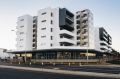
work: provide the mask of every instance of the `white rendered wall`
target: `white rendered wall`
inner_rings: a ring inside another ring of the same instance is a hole
[[[39,10],[38,15],[38,20],[37,35],[37,49],[47,49],[56,47],[60,48],[65,46],[60,46],[60,42],[64,42],[63,41],[67,42],[71,42],[75,44],[75,39],[67,39],[67,40],[63,38],[60,38],[60,34],[66,33],[70,35],[75,36],[74,32],[70,32],[65,30],[60,30],[59,21],[59,12],[60,8],[49,8],[51,7]],[[51,25],[51,19],[53,23]],[[51,41],[51,35],[53,39]],[[51,33],[51,29],[52,27],[52,31]],[[43,30],[41,29],[46,28]],[[52,17],[51,15],[52,12]],[[44,22],[41,21],[46,21]],[[51,45],[52,43],[52,47]]]
[[[94,49],[95,49],[99,51],[100,51],[100,44],[99,31],[99,27],[94,27]]]
[[[38,13],[38,20],[37,35],[37,49],[39,49],[50,48],[52,43],[52,46],[58,46],[59,44],[58,43],[59,37],[58,33],[59,35],[59,15],[58,17],[59,13],[59,9],[55,9],[48,8],[44,9],[41,9]],[[51,18],[51,14],[52,12],[53,16]],[[51,24],[51,19],[53,22],[53,24]],[[53,40],[51,40],[51,35],[53,38]],[[42,28],[45,28],[45,30],[42,30]],[[53,32],[51,32],[51,27],[52,29]],[[46,22],[41,22],[44,21]]]
[[[22,16],[18,18],[17,27],[17,40],[16,38],[17,42],[17,46],[16,44],[17,48],[18,52],[20,50],[32,50],[32,45],[33,35],[32,37],[33,33],[33,29],[32,31],[33,25],[33,17],[29,15],[25,15],[23,16]],[[19,34],[22,32],[24,34]],[[21,27],[22,26],[24,27]]]

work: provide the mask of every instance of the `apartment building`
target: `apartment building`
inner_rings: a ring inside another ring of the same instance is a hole
[[[94,27],[94,43],[95,49],[100,51],[104,53],[108,52],[108,53],[112,52],[112,46],[111,48],[112,42],[112,38],[111,37],[106,30],[102,27]]]
[[[103,27],[94,27],[93,22],[93,16],[92,12],[88,9],[78,11],[74,14],[65,8],[49,8],[51,7],[43,9],[42,9],[38,11],[38,15],[36,16],[25,15],[18,17],[17,28],[17,51],[12,52],[14,53],[21,54],[28,53],[34,59],[77,59],[86,58],[86,56],[93,56],[95,57],[101,54],[101,55],[104,53],[108,53],[112,52],[112,49],[110,45],[112,44],[111,37],[106,31]]]
[[[112,50],[110,46],[111,44],[112,46],[112,38],[111,37],[103,27],[100,27],[99,30],[100,44],[101,47],[100,48],[101,51],[104,52],[110,52]]]

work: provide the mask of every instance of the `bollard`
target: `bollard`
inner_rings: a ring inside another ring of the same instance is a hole
[[[19,60],[19,66],[21,64]]]
[[[42,67],[44,65],[43,61],[42,63]]]
[[[53,63],[53,66],[55,66],[55,63]]]
[[[31,62],[29,64],[31,67]]]
[[[81,63],[79,63],[79,66],[81,66]]]
[[[71,65],[69,61],[69,67]]]

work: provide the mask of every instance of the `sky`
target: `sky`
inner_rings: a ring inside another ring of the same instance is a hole
[[[0,0],[0,48],[13,49],[17,48],[16,47],[16,35],[15,31],[10,31],[12,30],[16,30],[16,25],[17,27],[16,21],[17,23],[17,17],[27,14],[32,15],[32,16],[37,15],[38,10],[45,8],[50,7],[54,8],[59,7],[63,8],[64,7],[73,12],[74,14],[77,10],[78,11],[85,9],[90,9],[92,11],[94,20],[94,26],[97,27],[104,27],[109,34],[111,35],[112,39],[112,47],[117,50],[120,51],[120,45],[119,47],[120,41],[120,7],[120,0]]]

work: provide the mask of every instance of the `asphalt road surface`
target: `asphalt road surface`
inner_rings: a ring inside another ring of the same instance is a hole
[[[120,74],[120,66],[114,67],[116,66],[73,66],[75,65],[71,66],[65,65],[61,65],[61,64],[53,66],[52,64],[46,64],[42,66],[43,65],[37,64],[39,65],[32,64],[31,66],[22,64],[20,65],[13,65],[12,63],[12,66],[18,66],[27,67],[40,68],[52,69],[56,68],[55,69],[65,70],[78,71],[92,72],[103,73],[107,73],[116,74]],[[2,65],[1,62],[0,64]],[[4,62],[3,65],[5,64]],[[9,65],[11,64],[6,64]]]
[[[116,74],[120,74],[120,67],[115,67],[101,66],[74,66],[62,65],[58,65],[52,66],[54,65],[43,65],[45,66],[37,65],[30,65],[32,66],[28,66],[30,67],[43,68],[41,67],[46,68],[52,69],[56,68],[61,70],[65,70],[78,71],[92,72],[103,73],[107,73]]]
[[[22,70],[8,69],[0,68],[0,79],[114,79],[112,78],[105,78],[95,77],[81,76],[70,75],[60,74],[52,73],[42,72],[38,72],[28,71]]]
[[[107,73],[116,74],[120,74],[120,67],[116,67],[112,66],[114,67],[104,66],[75,66],[61,65],[57,65],[53,66],[52,64],[48,65],[50,64],[44,65],[43,66],[39,64],[40,65],[34,65],[32,64],[31,66],[22,64],[23,65],[12,65],[15,66],[20,66],[27,67],[40,68],[52,69],[57,68],[55,69],[65,70],[78,71],[92,72],[103,73]],[[10,65],[9,63],[8,65]],[[1,64],[1,63],[0,62],[0,64]],[[3,63],[3,65],[4,65],[4,64]]]

